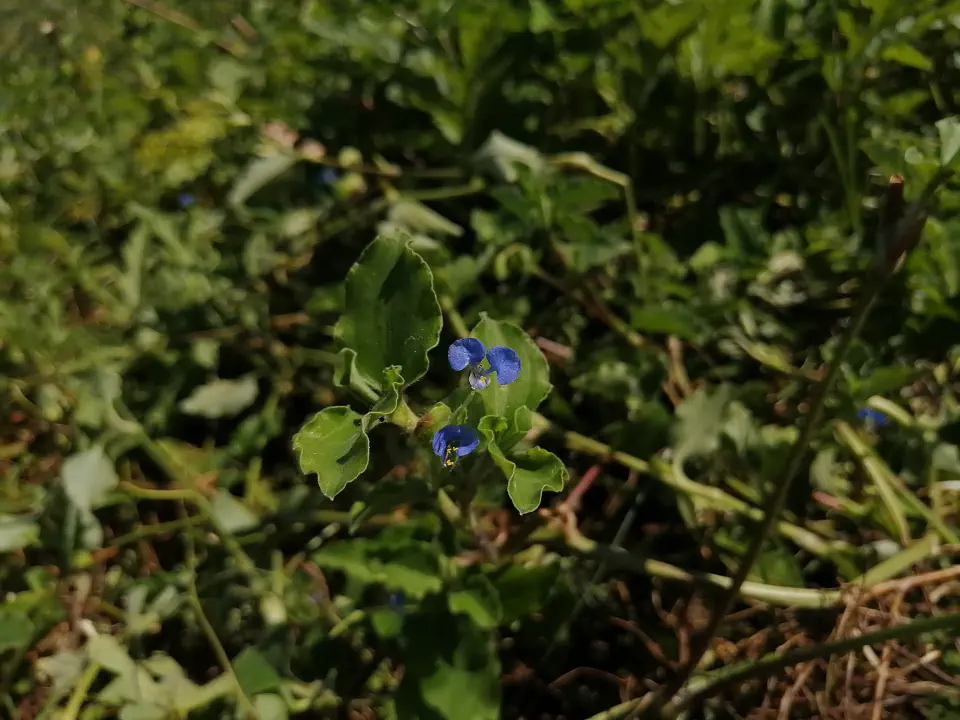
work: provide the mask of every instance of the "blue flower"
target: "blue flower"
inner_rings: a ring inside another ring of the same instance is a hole
[[[189,207],[194,204],[195,200],[194,195],[187,193],[183,193],[178,196],[178,201],[181,207],[185,208]]]
[[[403,593],[398,591],[389,594],[387,602],[388,606],[392,609],[399,611],[403,609],[405,597]]]
[[[858,418],[876,426],[884,426],[889,424],[890,420],[886,414],[878,410],[867,407],[858,409],[857,414]]]
[[[432,441],[432,448],[435,455],[442,458],[444,467],[451,468],[456,464],[457,458],[468,454],[478,447],[480,440],[476,431],[471,427],[464,425],[446,425],[436,432]]]
[[[325,167],[317,173],[317,180],[322,184],[329,185],[335,182],[339,176],[338,172],[333,168],[329,167]]]
[[[519,356],[513,349],[503,346],[496,346],[486,350],[482,342],[475,338],[462,338],[449,345],[448,360],[451,368],[457,371],[470,367],[469,383],[475,390],[485,389],[489,384],[489,374],[496,372],[498,385],[506,385],[515,381],[521,372],[521,361]],[[479,366],[485,357],[490,367],[485,370]]]

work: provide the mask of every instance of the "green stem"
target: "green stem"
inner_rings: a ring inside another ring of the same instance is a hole
[[[469,330],[462,316],[459,312],[453,299],[447,295],[439,296],[439,302],[442,310],[446,315],[454,334],[461,338],[469,337]]]
[[[717,487],[703,485],[680,474],[670,465],[655,457],[649,463],[632,455],[614,450],[608,445],[578,433],[570,431],[561,431],[542,415],[535,415],[535,425],[542,429],[560,432],[568,450],[586,453],[615,462],[627,468],[649,476],[680,493],[692,498],[697,498],[717,510],[739,513],[756,522],[762,521],[764,515],[762,510],[747,503]],[[800,547],[818,556],[832,560],[836,552],[848,549],[843,543],[831,543],[807,529],[785,521],[778,521],[777,530]]]
[[[155,500],[169,500],[189,502],[195,506],[204,518],[215,530],[226,550],[231,554],[242,569],[247,572],[253,572],[257,569],[255,564],[236,539],[218,520],[209,501],[198,491],[187,488],[171,489],[155,489],[143,488],[129,482],[120,482],[119,489],[134,497]],[[172,467],[163,469],[174,472]],[[180,479],[174,474],[175,481]]]
[[[197,615],[197,619],[207,639],[214,651],[223,670],[232,679],[238,701],[243,707],[247,715],[261,720],[255,707],[243,688],[228,656],[223,646],[220,642],[213,627],[206,616],[198,595],[194,579],[191,574],[187,595],[189,602]]]
[[[140,526],[135,530],[117,537],[107,544],[111,547],[117,547],[134,543],[146,538],[178,531],[194,527],[205,522],[204,518],[196,516],[171,521]]]
[[[95,660],[90,662],[83,674],[79,679],[61,716],[61,720],[76,720],[92,685],[101,670],[101,667]]]
[[[639,573],[658,578],[689,583],[703,582],[725,590],[732,586],[731,578],[711,573],[693,573],[658,560],[639,558],[619,547],[602,545],[584,536],[577,534],[566,538],[567,546],[580,555],[606,563],[609,567]],[[811,609],[821,609],[842,604],[844,594],[838,589],[829,590],[783,587],[748,581],[738,587],[738,594],[745,598],[778,606]]]

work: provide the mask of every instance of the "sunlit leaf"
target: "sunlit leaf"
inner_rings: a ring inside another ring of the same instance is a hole
[[[265,157],[258,157],[252,160],[238,178],[228,194],[227,201],[230,205],[242,205],[255,193],[291,168],[297,161],[297,156],[291,153],[279,152]]]
[[[480,421],[479,430],[486,443],[486,448],[491,457],[507,479],[508,494],[516,509],[522,514],[533,512],[540,506],[543,491],[558,492],[563,489],[568,477],[567,468],[559,458],[550,452],[538,447],[507,457],[498,445],[498,437],[507,431],[507,423],[502,417],[486,416]]]
[[[301,470],[305,474],[317,474],[320,490],[332,500],[346,485],[354,480],[366,469],[369,459],[369,439],[362,425],[362,416],[345,406],[335,406],[323,410],[308,420],[294,437],[293,443]]]
[[[427,353],[437,345],[442,324],[441,310],[433,288],[432,274],[423,259],[407,246],[407,239],[400,235],[380,236],[368,246],[348,274],[346,281],[345,311],[337,325],[336,332],[344,346],[355,352],[355,368],[370,386],[380,390],[384,371],[397,365],[407,383],[415,382],[426,372],[428,365]]]
[[[180,402],[179,407],[182,412],[191,415],[196,415],[212,419],[234,416],[249,407],[255,400],[259,391],[255,376],[247,375],[235,380],[217,379],[195,389],[190,396]]]

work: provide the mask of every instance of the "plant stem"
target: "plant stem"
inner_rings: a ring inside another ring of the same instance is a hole
[[[257,569],[256,565],[233,535],[218,520],[209,501],[198,491],[187,488],[169,489],[157,489],[143,488],[132,483],[124,481],[120,483],[119,489],[134,497],[156,500],[172,500],[189,502],[197,508],[208,524],[212,526],[226,549],[234,558],[240,567],[247,572],[253,572]],[[166,471],[175,472],[171,467],[163,466]],[[174,474],[174,479],[180,479]]]
[[[719,511],[736,512],[758,522],[764,518],[763,511],[717,487],[703,485],[675,472],[674,467],[654,457],[649,463],[630,454],[614,450],[609,445],[572,431],[561,431],[542,415],[535,415],[535,426],[560,433],[568,450],[586,453],[615,462],[627,468],[649,476],[680,493],[698,499]],[[804,528],[785,521],[777,522],[778,531],[802,548],[818,556],[833,561],[831,556],[843,548],[840,544],[828,542],[820,536]]]
[[[619,547],[602,545],[577,533],[567,536],[566,541],[568,547],[583,556],[593,558],[614,568],[635,572],[659,578],[690,583],[702,582],[721,588],[730,588],[732,584],[731,578],[711,573],[693,573],[658,560],[640,558]],[[842,604],[843,592],[837,588],[827,590],[785,587],[747,581],[738,588],[738,594],[746,598],[772,605],[810,609],[821,609]]]
[[[900,261],[919,241],[923,228],[926,204],[947,175],[941,170],[925,187],[919,200],[905,214],[902,207],[904,187],[902,178],[896,175],[889,183],[877,235],[883,242],[874,271],[868,278],[864,291],[828,365],[825,375],[814,390],[806,420],[786,462],[786,470],[765,504],[765,515],[746,552],[731,585],[718,602],[705,630],[693,641],[688,662],[681,668],[676,677],[655,695],[654,708],[665,698],[669,703],[661,710],[664,717],[676,717],[676,708],[669,702],[693,674],[739,594],[740,590],[761,553],[764,545],[782,513],[794,480],[799,473],[805,455],[823,416],[827,400],[840,372],[843,361],[860,332],[887,279],[892,275]]]
[[[61,720],[76,720],[89,691],[101,669],[99,663],[91,660],[89,664],[82,675],[78,680],[67,704],[61,716]]]
[[[258,712],[243,688],[228,656],[223,646],[220,642],[213,627],[206,616],[198,595],[194,579],[192,573],[188,585],[188,599],[196,614],[198,622],[214,651],[223,670],[232,680],[235,687],[238,702],[242,705],[247,716],[261,720]]]
[[[453,299],[447,295],[439,296],[439,301],[441,308],[446,315],[454,334],[461,338],[469,337],[469,330]]]
[[[764,545],[782,513],[794,480],[799,473],[805,454],[822,418],[827,400],[839,374],[843,360],[853,344],[879,294],[882,284],[879,278],[868,286],[830,362],[825,376],[817,386],[810,402],[810,410],[800,433],[789,454],[783,476],[778,480],[765,505],[765,514],[741,562],[730,586],[718,601],[705,630],[693,641],[688,662],[680,669],[675,678],[658,693],[658,698],[670,699],[682,688],[695,670],[739,594],[740,590],[761,553]],[[676,710],[669,705],[663,709],[664,716],[673,717]]]

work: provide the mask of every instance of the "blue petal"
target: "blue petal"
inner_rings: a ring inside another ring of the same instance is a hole
[[[178,201],[181,206],[185,208],[193,205],[195,200],[193,195],[187,193],[183,193],[178,197]]]
[[[871,422],[879,426],[883,426],[889,424],[889,419],[885,413],[872,408],[866,407],[858,410],[857,415],[860,419]]]
[[[458,456],[463,456],[468,454],[478,447],[480,439],[476,431],[469,426],[464,425],[454,426],[457,432],[456,441],[458,445],[456,452]]]
[[[446,425],[436,432],[432,441],[432,448],[435,455],[442,458],[451,443],[455,445],[457,455],[462,456],[470,453],[478,447],[480,440],[476,431],[468,425]]]
[[[401,592],[392,592],[388,597],[388,605],[393,609],[398,610],[402,609],[404,602],[404,594]]]
[[[486,353],[485,348],[482,342],[474,338],[463,338],[456,341],[449,346],[448,351],[448,360],[452,369],[458,371],[465,369],[468,365],[480,363],[483,359]]]
[[[500,385],[506,385],[515,381],[519,375],[521,370],[521,361],[519,356],[513,349],[503,346],[491,347],[487,354],[487,359],[492,370],[496,371],[497,375],[497,380]]]
[[[457,426],[447,425],[436,432],[432,440],[432,448],[435,455],[439,457],[443,457],[449,442],[454,439],[453,436],[455,434]]]

